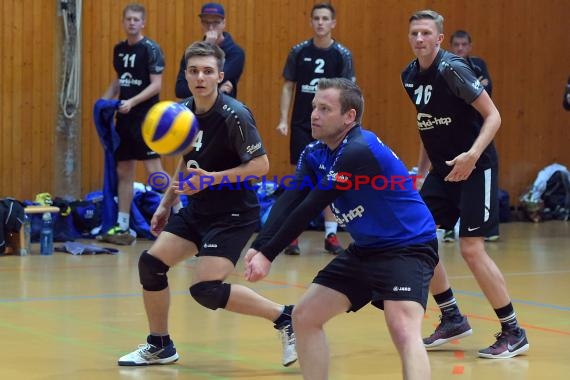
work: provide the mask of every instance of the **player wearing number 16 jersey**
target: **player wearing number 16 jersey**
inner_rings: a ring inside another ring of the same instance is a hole
[[[421,194],[438,225],[453,226],[460,217],[460,247],[462,255],[493,308],[501,324],[501,329],[494,344],[479,351],[479,356],[486,358],[509,358],[527,351],[529,346],[525,332],[519,325],[502,273],[486,252],[483,238],[498,225],[498,161],[496,151],[492,141],[501,124],[500,113],[472,70],[462,58],[440,49],[443,38],[443,17],[434,11],[426,10],[413,14],[409,21],[409,42],[417,58],[402,72],[402,82],[417,111],[417,124],[422,142],[418,167],[419,176],[426,175],[431,164],[431,168],[421,189]],[[425,347],[433,347],[473,333],[466,318],[461,315],[449,284],[445,270],[440,262],[436,268],[430,289],[442,313],[441,323],[433,334],[424,340]]]

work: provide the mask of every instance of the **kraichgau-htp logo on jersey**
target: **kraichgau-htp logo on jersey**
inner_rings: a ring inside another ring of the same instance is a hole
[[[452,121],[451,117],[435,117],[429,114],[425,113],[417,113],[417,126],[420,131],[429,130],[434,128],[438,126],[446,126],[451,125]]]
[[[353,209],[345,213],[340,214],[334,213],[334,215],[339,225],[344,226],[354,219],[362,217],[365,210],[363,206],[362,205],[358,205]],[[337,213],[340,210],[336,209]],[[334,208],[333,211],[335,211]]]
[[[320,78],[313,78],[315,79],[311,80],[309,84],[303,84],[301,87],[301,91],[304,93],[316,93],[318,83],[319,83]]]
[[[121,76],[119,80],[120,87],[141,86],[142,84],[142,80],[137,79],[133,78],[131,74],[127,72],[122,75]]]

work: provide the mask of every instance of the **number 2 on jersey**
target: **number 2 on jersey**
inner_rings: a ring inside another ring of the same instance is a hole
[[[321,58],[319,58],[315,60],[315,64],[316,66],[314,70],[315,73],[319,73],[320,74],[324,73],[325,60]]]
[[[425,90],[423,85],[421,85],[413,92],[416,96],[415,104],[418,105],[421,103],[423,97],[424,104],[427,104],[429,101],[431,96],[432,86],[430,85],[425,86]]]

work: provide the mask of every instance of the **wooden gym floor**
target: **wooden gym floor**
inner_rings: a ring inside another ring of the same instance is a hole
[[[140,240],[136,245],[125,248],[118,255],[76,256],[56,252],[53,256],[39,256],[37,244],[30,256],[0,256],[0,332],[1,352],[0,379],[84,380],[145,379],[263,379],[301,379],[298,364],[285,368],[280,365],[280,343],[271,324],[263,320],[221,311],[206,310],[193,301],[187,290],[192,259],[170,270],[169,278],[172,291],[171,332],[181,357],[177,364],[139,368],[117,367],[116,359],[145,341],[147,329],[138,280],[137,261],[140,251],[151,244]],[[531,347],[528,355],[506,360],[488,360],[475,358],[477,349],[488,346],[499,328],[496,318],[458,252],[458,243],[443,243],[440,252],[449,272],[458,302],[474,328],[474,335],[429,354],[433,379],[469,380],[569,379],[570,368],[570,222],[547,222],[542,224],[512,223],[501,225],[501,241],[488,244],[488,251],[504,272],[517,314],[528,335]],[[359,312],[340,316],[326,326],[332,355],[330,379],[401,379],[399,360],[388,335],[382,313],[373,307],[368,306]],[[304,253],[298,257],[279,256],[268,279],[251,286],[264,295],[281,303],[295,303],[313,277],[332,257],[322,252],[322,232],[309,231],[302,234],[301,247]],[[429,334],[438,322],[438,310],[430,297],[423,331]],[[229,281],[243,283],[241,262]],[[347,243],[348,236],[341,232],[340,238]]]

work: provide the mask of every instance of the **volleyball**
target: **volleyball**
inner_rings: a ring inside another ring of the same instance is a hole
[[[178,103],[171,101],[161,101],[152,106],[145,117],[142,127],[142,135],[145,142],[150,149],[159,154],[164,155],[174,155],[188,152],[199,130],[198,122],[194,114],[186,107]]]

